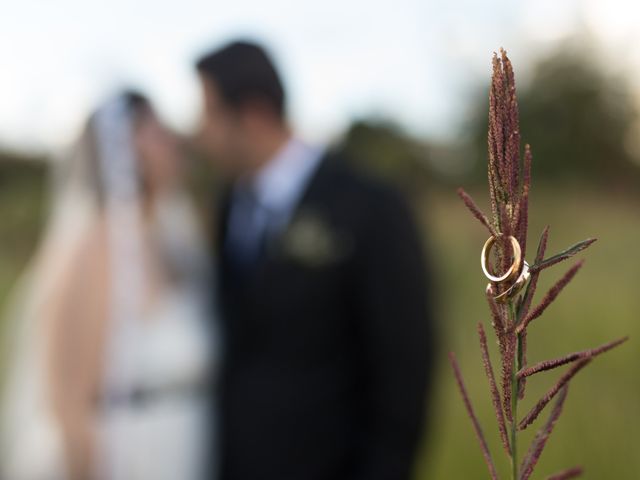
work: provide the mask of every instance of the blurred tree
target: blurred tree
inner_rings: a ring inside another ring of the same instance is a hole
[[[584,46],[578,47],[567,45],[539,62],[534,67],[530,81],[517,91],[520,108],[521,131],[524,142],[532,145],[536,179],[556,179],[561,181],[584,180],[605,185],[617,185],[637,179],[640,172],[633,156],[628,147],[628,135],[638,116],[632,91],[624,78],[615,76],[604,70],[606,63],[600,63]],[[475,161],[473,171],[476,178],[482,181],[486,180],[487,121],[486,114],[488,98],[486,90],[473,115],[470,130],[472,141],[472,156]]]
[[[0,152],[0,217],[2,221],[0,225],[0,305],[4,299],[10,287],[15,281],[17,276],[24,267],[32,254],[37,243],[45,215],[46,204],[45,200],[48,168],[45,161],[41,158],[26,156],[12,152]]]
[[[338,145],[338,149],[358,166],[362,167],[376,175],[391,181],[411,195],[420,192],[432,177],[428,160],[428,149],[426,144],[410,136],[399,127],[388,121],[380,120],[358,120],[351,125]]]

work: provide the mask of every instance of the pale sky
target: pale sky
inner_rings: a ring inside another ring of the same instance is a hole
[[[502,46],[508,49],[517,73],[525,74],[533,59],[579,28],[592,32],[606,55],[640,75],[640,3],[632,0],[547,0],[525,1],[501,0],[325,0],[311,3],[300,0],[103,0],[0,0],[0,144],[16,148],[56,150],[70,142],[93,105],[119,86],[132,84],[148,92],[167,121],[185,133],[198,119],[200,96],[192,64],[201,52],[240,36],[263,40],[274,55],[289,88],[292,119],[302,134],[322,142],[338,134],[353,118],[374,115],[393,118],[414,133],[438,137],[451,136],[468,103],[473,86],[488,81],[491,52]]]

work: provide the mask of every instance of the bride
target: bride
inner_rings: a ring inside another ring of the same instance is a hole
[[[209,392],[216,337],[208,312],[213,301],[205,290],[208,263],[191,207],[180,185],[180,158],[176,138],[162,125],[146,97],[130,91],[106,103],[92,115],[70,161],[61,163],[51,221],[41,246],[15,297],[9,321],[14,325],[7,338],[13,347],[4,393],[0,477],[15,480],[197,480],[202,478],[205,460],[211,466],[212,443]]]

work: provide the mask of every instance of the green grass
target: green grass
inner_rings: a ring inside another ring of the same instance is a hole
[[[529,361],[533,362],[594,346],[627,334],[631,335],[631,341],[597,359],[572,381],[565,408],[533,477],[542,478],[558,470],[579,464],[585,466],[587,479],[640,479],[640,461],[638,437],[640,430],[640,382],[638,376],[640,361],[640,317],[640,258],[637,248],[640,237],[638,199],[601,193],[549,188],[541,192],[534,190],[530,215],[529,260],[545,223],[551,226],[548,253],[554,253],[584,238],[595,236],[600,240],[580,256],[587,259],[585,267],[543,316],[532,323],[529,336]],[[439,317],[442,336],[439,368],[432,408],[429,413],[430,429],[417,468],[417,479],[478,479],[489,478],[469,421],[455,386],[446,356],[447,351],[454,350],[458,356],[468,388],[502,478],[508,478],[509,463],[502,449],[482,367],[475,325],[479,320],[489,326],[488,311],[483,295],[486,283],[479,266],[480,251],[487,234],[466,210],[452,190],[432,194],[428,200],[427,223],[438,274],[442,280],[437,286],[441,295]],[[520,410],[525,412],[558,376],[558,372],[545,372],[528,381],[528,394]],[[569,267],[570,261],[550,268],[541,277],[537,298]],[[546,416],[544,413],[523,437],[529,439]],[[498,356],[494,341],[490,344],[494,369],[498,370]],[[486,204],[487,192],[479,191],[473,195],[480,204]],[[522,439],[518,451],[525,451]]]

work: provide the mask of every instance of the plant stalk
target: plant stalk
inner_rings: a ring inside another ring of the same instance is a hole
[[[513,364],[511,382],[511,410],[512,414],[510,442],[511,444],[511,462],[512,480],[518,480],[517,444],[517,413],[519,386],[517,375],[521,361],[521,343],[520,334],[515,333],[515,328],[518,316],[516,314],[515,302],[510,299],[509,307],[510,322],[514,329],[514,333],[516,336],[516,351],[513,357]]]

